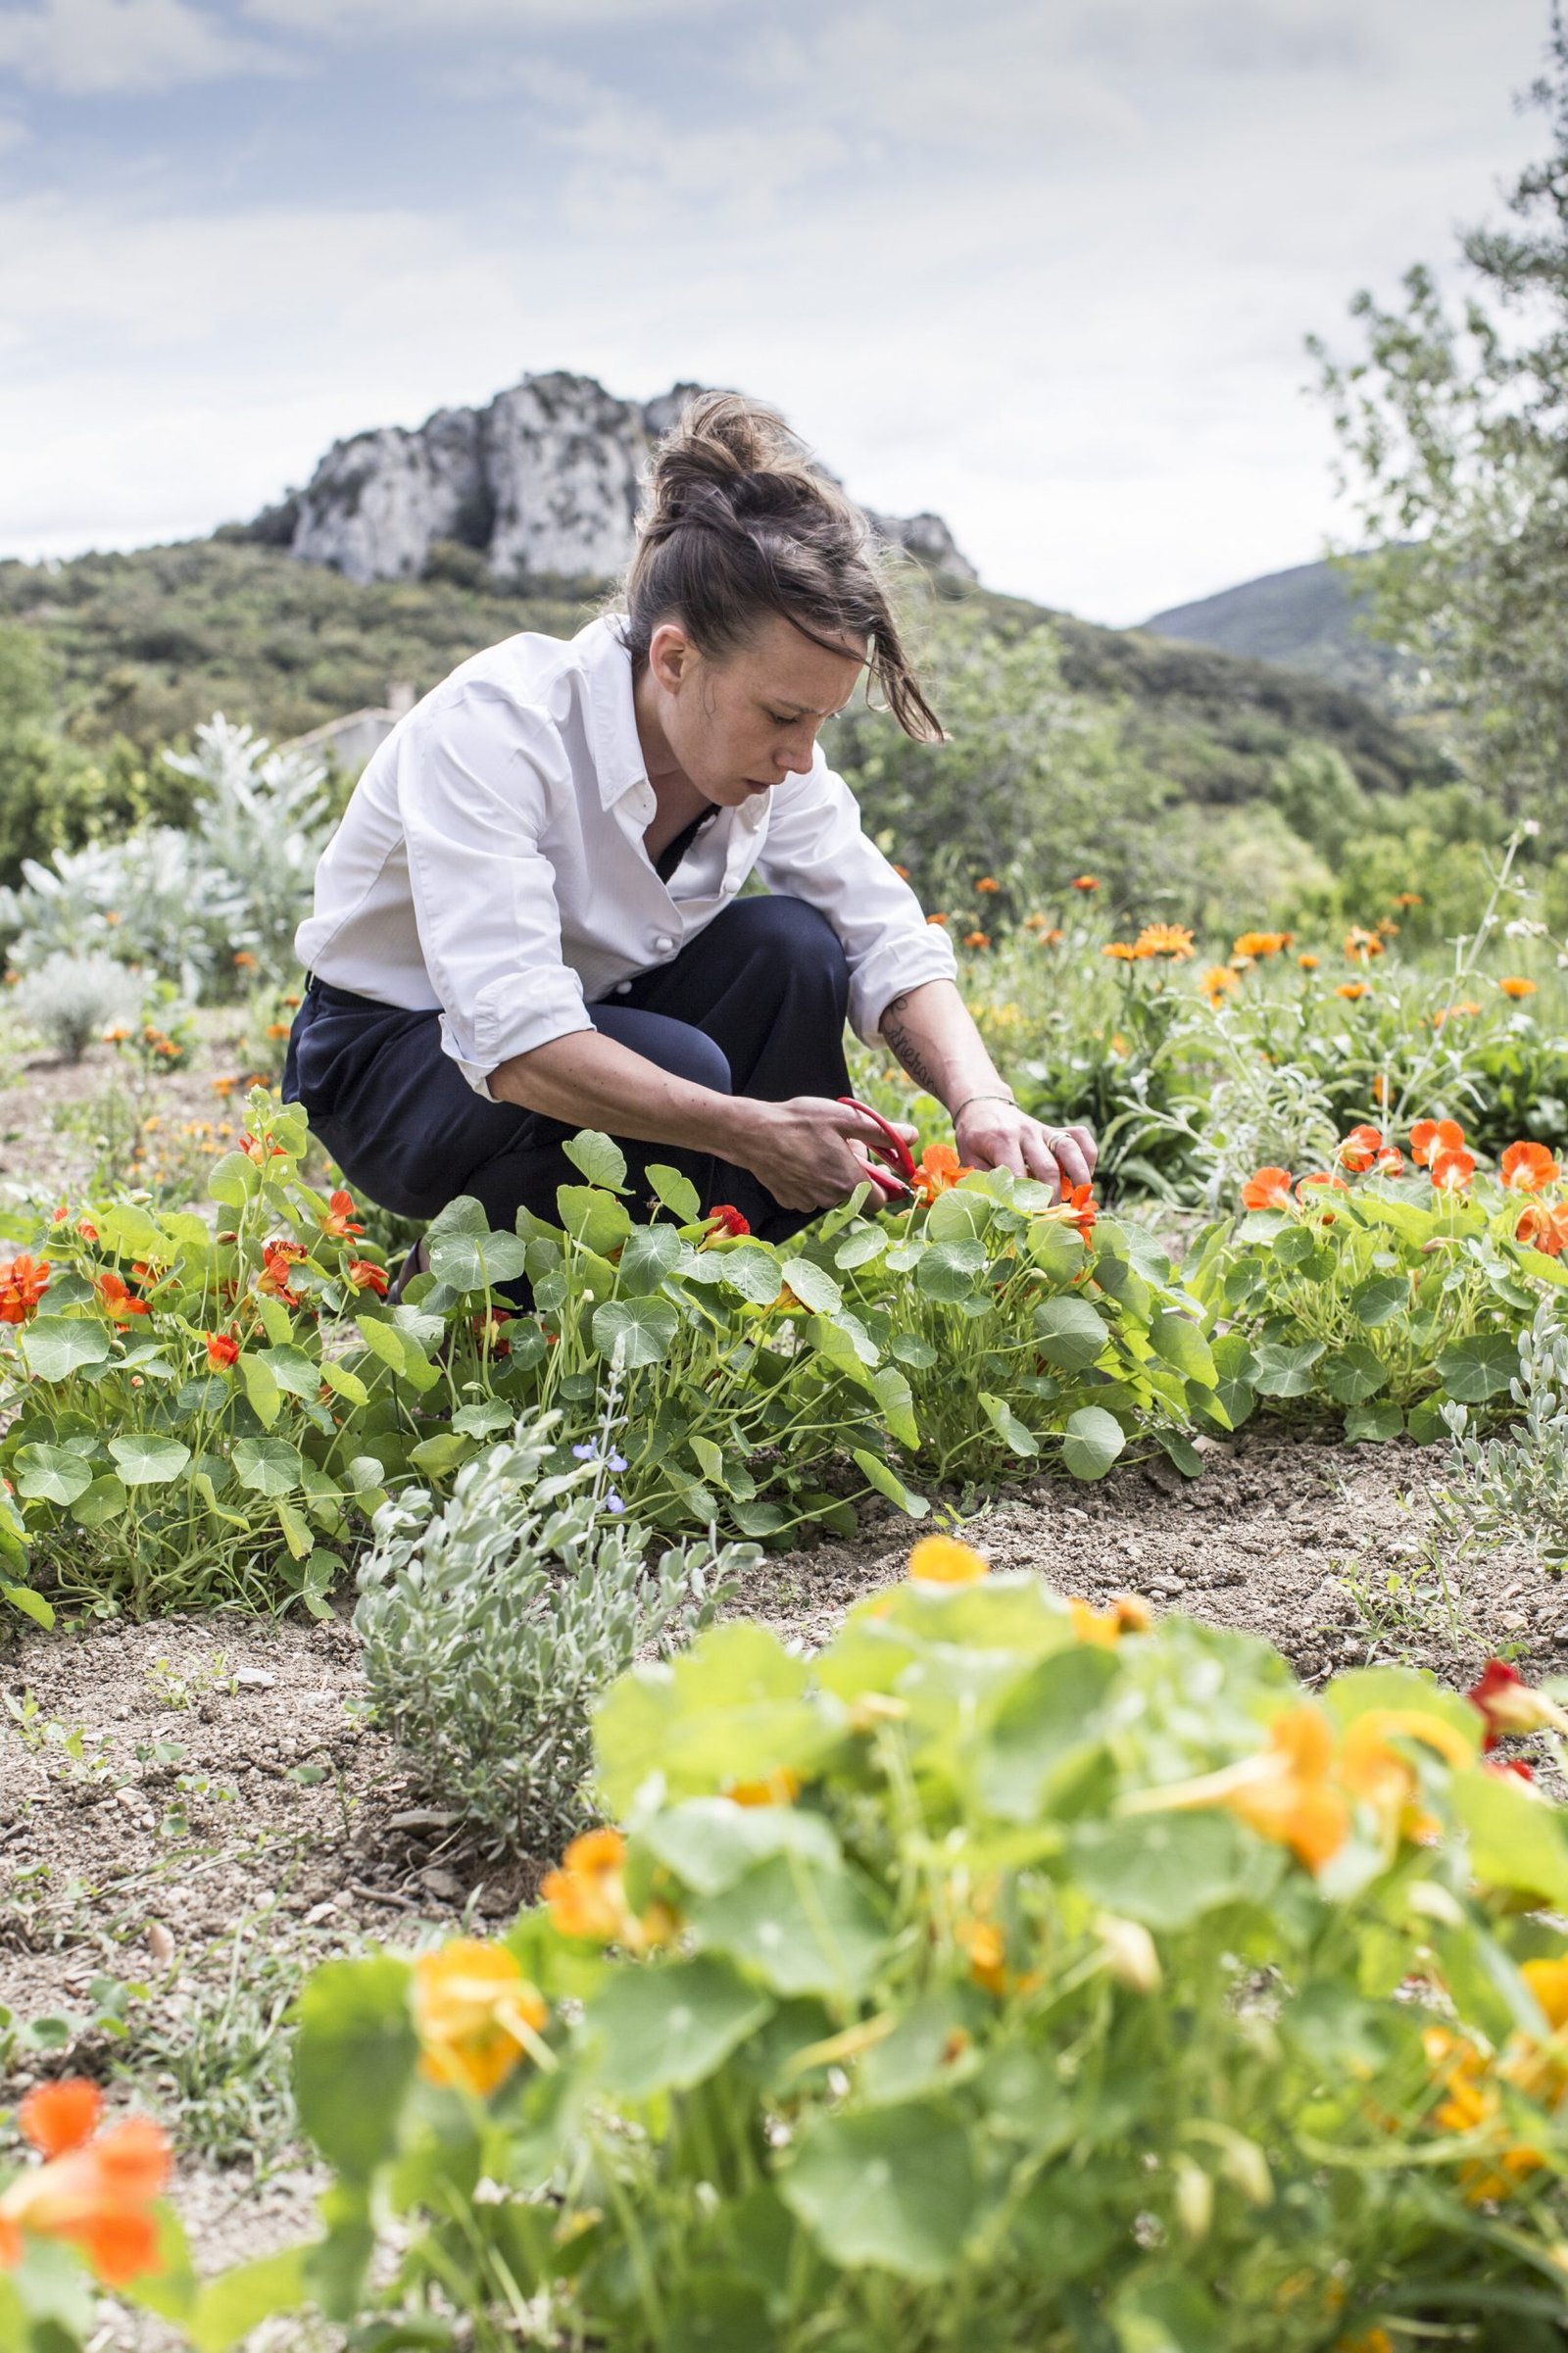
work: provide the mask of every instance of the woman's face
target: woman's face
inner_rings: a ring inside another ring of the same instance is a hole
[[[827,652],[779,615],[770,614],[760,624],[748,644],[715,662],[701,656],[678,622],[662,622],[652,635],[648,668],[638,684],[638,718],[652,776],[678,769],[708,802],[734,808],[766,793],[789,774],[809,770],[820,724],[848,705],[864,664],[864,648],[847,645],[844,653]]]

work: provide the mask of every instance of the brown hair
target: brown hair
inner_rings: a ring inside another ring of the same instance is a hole
[[[918,741],[941,741],[944,733],[917,681],[903,643],[885,572],[886,560],[865,517],[773,409],[730,391],[694,395],[656,450],[649,494],[624,590],[634,675],[646,665],[654,629],[677,616],[704,657],[718,660],[745,642],[762,614],[778,613],[826,651],[843,652],[846,639],[864,643],[869,673],[904,731]]]

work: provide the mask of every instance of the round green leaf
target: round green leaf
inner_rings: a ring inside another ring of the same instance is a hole
[[[179,1440],[144,1433],[108,1440],[108,1450],[118,1466],[121,1478],[127,1489],[168,1484],[180,1476],[191,1460],[191,1449]]]
[[[19,1344],[30,1373],[44,1381],[63,1381],[82,1367],[105,1362],[112,1352],[109,1331],[97,1320],[39,1315],[19,1334]]]
[[[1389,1378],[1387,1369],[1366,1343],[1353,1342],[1324,1361],[1319,1374],[1321,1385],[1331,1397],[1348,1407],[1360,1404],[1386,1386]]]
[[[1344,1431],[1347,1443],[1387,1443],[1399,1436],[1404,1429],[1404,1416],[1397,1403],[1386,1402],[1354,1405],[1346,1413]]]
[[[1094,1901],[1157,1931],[1182,1929],[1218,1904],[1233,1900],[1243,1891],[1248,1861],[1241,1834],[1228,1816],[1212,1811],[1200,1813],[1172,1813],[1085,1825],[1073,1838],[1071,1852],[1075,1884]]]
[[[1252,1386],[1260,1396],[1291,1398],[1307,1394],[1313,1386],[1312,1370],[1325,1351],[1323,1343],[1315,1340],[1297,1344],[1263,1342],[1257,1348],[1255,1369],[1251,1377]]]
[[[708,2079],[742,2040],[765,2023],[774,2005],[722,1960],[701,1954],[695,1958],[619,1971],[588,2005],[587,2024],[601,2038],[600,2069],[611,2090],[628,2099],[644,2099],[662,2090],[686,2088]]]
[[[815,1312],[833,1314],[841,1308],[844,1299],[840,1286],[829,1273],[812,1261],[800,1256],[793,1256],[784,1260],[780,1269],[781,1278],[807,1307]]]
[[[779,2176],[779,2193],[830,2260],[844,2267],[875,2266],[909,2279],[933,2280],[949,2277],[957,2264],[973,2217],[976,2193],[968,2135],[964,2128],[934,2104],[910,2102],[858,2114],[819,2116],[803,2132],[793,2163]]]
[[[1075,1411],[1068,1419],[1063,1435],[1063,1461],[1071,1476],[1083,1481],[1097,1481],[1105,1474],[1123,1450],[1126,1441],[1121,1426],[1103,1407],[1086,1406]]]
[[[971,1296],[975,1290],[975,1279],[984,1269],[987,1261],[984,1245],[975,1238],[939,1242],[924,1251],[915,1268],[915,1285],[924,1296],[939,1301],[956,1302]]]
[[[623,1152],[610,1136],[600,1131],[584,1130],[565,1142],[562,1148],[566,1158],[584,1175],[590,1185],[618,1193],[626,1189],[627,1165]]]
[[[883,1952],[886,1940],[884,1923],[862,1887],[844,1870],[822,1871],[798,1854],[778,1854],[767,1858],[722,1891],[698,1903],[689,1922],[700,1946],[721,1950],[754,1970],[775,1992],[787,1996],[815,1993],[846,1999],[862,1990]]]
[[[1518,1341],[1508,1333],[1476,1334],[1440,1351],[1435,1366],[1448,1396],[1459,1402],[1480,1403],[1506,1392],[1519,1370]]]
[[[681,1172],[666,1164],[649,1163],[643,1172],[653,1194],[681,1225],[695,1223],[701,1212],[701,1201],[697,1190]]]
[[[1401,1310],[1409,1300],[1409,1282],[1403,1277],[1382,1277],[1369,1279],[1350,1294],[1349,1304],[1360,1322],[1370,1327],[1381,1326]]]
[[[122,1514],[128,1506],[128,1496],[124,1482],[116,1474],[105,1474],[96,1478],[71,1506],[71,1516],[77,1525],[89,1530],[95,1530]]]
[[[300,1484],[303,1474],[303,1460],[298,1448],[287,1441],[269,1437],[260,1439],[243,1438],[236,1441],[232,1450],[233,1467],[242,1487],[252,1492],[275,1497],[288,1495]]]
[[[661,1362],[667,1353],[679,1328],[679,1313],[673,1302],[658,1296],[607,1301],[595,1308],[591,1327],[595,1348],[602,1357],[627,1371]]]
[[[1104,1322],[1089,1302],[1073,1296],[1044,1299],[1035,1309],[1032,1317],[1036,1347],[1048,1363],[1064,1372],[1076,1373],[1095,1363],[1104,1349],[1108,1336]]]
[[[47,1500],[64,1506],[74,1503],[93,1482],[93,1471],[81,1455],[68,1448],[43,1445],[30,1445],[22,1448],[17,1457],[19,1493],[25,1498]]]

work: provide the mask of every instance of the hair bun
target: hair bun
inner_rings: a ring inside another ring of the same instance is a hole
[[[645,529],[657,534],[681,520],[720,523],[719,503],[731,515],[783,517],[823,502],[849,507],[837,485],[776,410],[732,390],[696,394],[659,445],[654,460]]]

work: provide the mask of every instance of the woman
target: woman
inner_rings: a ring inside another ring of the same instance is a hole
[[[1048,1130],[1014,1103],[956,993],[952,946],[860,828],[856,802],[816,747],[817,733],[868,670],[907,734],[929,742],[942,733],[908,665],[865,520],[771,410],[722,392],[696,398],[659,450],[621,613],[602,615],[567,642],[522,633],[469,660],[403,719],[367,767],[318,867],[314,911],[297,936],[310,980],[291,1037],[284,1086],[353,1185],[392,1211],[426,1220],[460,1193],[477,1197],[494,1225],[511,1228],[521,1205],[554,1219],[556,1187],[575,1175],[560,1147],[581,1127],[606,1129],[625,1146],[634,1181],[651,1158],[682,1167],[708,1207],[730,1202],[763,1238],[783,1240],[861,1184],[879,1131],[845,1096],[844,1023],[887,1044],[911,1076],[949,1108],[962,1160],[1077,1186],[1092,1175],[1096,1149],[1086,1129]],[[754,871],[770,895],[737,896]]]

